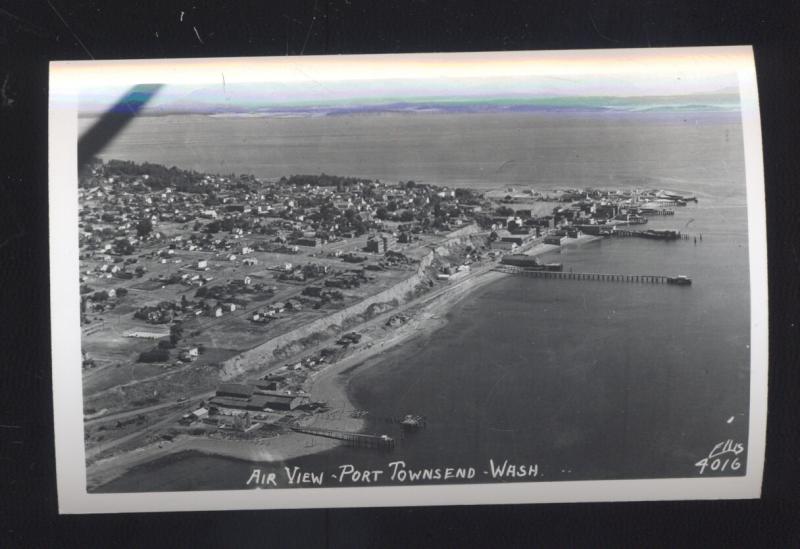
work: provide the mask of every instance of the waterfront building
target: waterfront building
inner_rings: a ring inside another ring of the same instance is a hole
[[[567,237],[566,235],[560,235],[556,234],[554,235],[549,235],[544,238],[544,243],[547,244],[556,245],[560,246],[566,241]]]

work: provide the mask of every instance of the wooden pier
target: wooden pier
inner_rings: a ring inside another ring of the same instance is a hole
[[[339,440],[346,442],[348,446],[367,448],[384,449],[394,449],[396,443],[394,438],[384,435],[365,434],[311,427],[292,427],[291,429],[295,432]]]
[[[610,232],[610,236],[615,237],[634,237],[645,238],[651,240],[667,241],[684,240],[688,240],[689,235],[681,233],[677,231],[638,231],[627,229],[617,229],[616,227]]]
[[[647,202],[656,204],[662,208],[667,208],[683,206],[687,206],[687,200],[674,200],[662,198],[658,198],[654,200],[648,200]],[[696,203],[696,199],[688,199],[688,201],[694,200]]]
[[[497,265],[494,270],[509,274],[536,278],[570,280],[579,280],[655,284],[668,284],[674,277],[662,275],[642,275],[607,273],[583,273],[527,270],[523,268],[506,265]]]
[[[610,236],[619,237],[634,237],[639,236],[638,231],[634,231],[614,228],[610,234]]]

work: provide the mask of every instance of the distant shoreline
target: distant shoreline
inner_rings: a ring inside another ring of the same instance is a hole
[[[139,113],[138,118],[156,118],[189,116],[228,119],[281,119],[290,120],[315,118],[381,116],[398,116],[477,115],[515,116],[526,115],[617,115],[621,116],[638,115],[665,115],[674,116],[721,115],[736,116],[741,114],[740,105],[712,105],[679,104],[651,107],[583,106],[532,106],[497,108],[454,109],[435,107],[370,109],[340,109],[300,110],[296,111],[279,109],[264,111],[164,111]],[[77,117],[82,120],[96,120],[107,114],[104,112],[80,112]]]

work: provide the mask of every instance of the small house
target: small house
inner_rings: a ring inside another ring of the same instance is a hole
[[[206,417],[208,416],[209,412],[207,408],[202,407],[197,409],[190,413],[198,420],[201,420]]]

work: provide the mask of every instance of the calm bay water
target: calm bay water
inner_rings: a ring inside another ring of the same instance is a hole
[[[375,178],[390,182],[412,180],[444,185],[486,188],[508,185],[531,185],[542,188],[572,186],[668,185],[675,187],[687,186],[694,192],[713,191],[714,196],[743,196],[742,143],[738,113],[665,114],[563,113],[530,113],[526,114],[408,115],[399,114],[297,118],[231,118],[200,116],[147,117],[134,119],[99,155],[105,159],[116,158],[155,163],[212,173],[245,173],[268,179],[293,174],[329,174]],[[80,119],[80,132],[91,126],[93,119]]]
[[[345,462],[364,468],[386,468],[387,462],[402,459],[409,467],[474,466],[481,482],[489,459],[539,465],[539,480],[681,477],[695,475],[694,463],[727,438],[746,443],[749,402],[749,310],[747,226],[740,125],[729,115],[586,116],[553,114],[520,116],[357,117],[353,119],[219,119],[195,117],[136,120],[103,156],[158,162],[209,171],[252,173],[262,177],[321,172],[486,187],[505,185],[562,186],[660,186],[696,192],[701,202],[679,209],[674,217],[652,218],[648,228],[670,228],[704,236],[702,241],[657,242],[638,239],[606,239],[546,257],[578,272],[614,272],[638,274],[688,274],[695,283],[688,287],[507,277],[473,292],[448,313],[448,325],[386,354],[349,374],[348,388],[358,408],[370,411],[367,430],[401,437],[399,430],[381,419],[411,413],[428,416],[428,428],[399,440],[394,453],[342,448],[285,463],[334,473]],[[104,492],[243,488],[255,464],[187,453],[140,466],[103,488]],[[265,128],[277,126],[276,134],[264,137]]]

